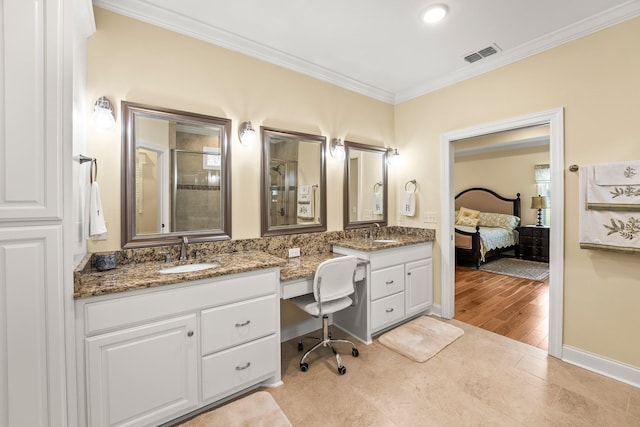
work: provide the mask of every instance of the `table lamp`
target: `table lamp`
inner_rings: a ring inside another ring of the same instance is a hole
[[[543,226],[541,218],[542,218],[541,210],[548,208],[548,201],[547,197],[539,196],[532,196],[531,207],[533,209],[537,209],[537,223],[536,225],[540,227]]]

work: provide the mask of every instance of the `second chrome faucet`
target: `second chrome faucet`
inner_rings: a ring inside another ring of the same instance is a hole
[[[187,259],[187,252],[188,238],[185,236],[183,236],[182,239],[181,249],[180,256],[180,261],[188,260]]]

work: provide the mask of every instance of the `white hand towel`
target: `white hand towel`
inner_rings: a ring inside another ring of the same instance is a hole
[[[598,164],[595,165],[595,183],[598,185],[610,186],[631,185],[640,185],[640,161],[625,161],[627,162],[622,162]]]
[[[584,171],[587,181],[587,207],[590,209],[603,210],[628,210],[626,211],[640,210],[640,166],[637,167],[633,165],[640,162],[628,162],[626,163],[620,163],[600,164],[593,166],[587,166],[581,167],[581,175]],[[612,182],[618,182],[613,186]]]
[[[415,216],[415,193],[411,191],[411,192],[408,191],[404,193],[402,204],[400,210],[402,215],[407,216]]]
[[[97,182],[93,181],[91,188],[89,206],[89,237],[94,240],[102,240],[106,239],[106,234],[107,230],[102,205],[100,194],[100,190]]]
[[[375,192],[373,198],[373,214],[376,214],[381,215],[384,213],[383,208],[383,193],[381,192]]]
[[[315,206],[314,193],[311,185],[301,185],[298,189],[297,217],[302,220],[306,222],[315,219]]]

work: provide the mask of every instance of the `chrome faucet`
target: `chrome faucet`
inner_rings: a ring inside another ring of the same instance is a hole
[[[377,234],[377,231],[375,231],[376,227],[378,230],[380,227],[379,223],[375,222],[377,223],[372,223],[369,228],[369,236],[372,241],[375,240],[375,234]]]
[[[183,236],[182,239],[181,249],[180,256],[180,261],[188,260],[187,259],[187,252],[188,238],[185,236]]]

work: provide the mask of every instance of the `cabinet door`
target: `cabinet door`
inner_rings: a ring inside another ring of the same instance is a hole
[[[0,52],[0,153],[0,221],[32,219],[61,219],[61,189],[62,177],[60,160],[62,151],[63,122],[60,118],[65,112],[62,95],[63,85],[63,44],[62,9],[65,1],[39,1],[3,0],[0,6],[0,42],[4,47]]]
[[[97,426],[150,425],[173,418],[198,404],[196,315],[193,314],[97,336],[86,339],[89,425]]]
[[[405,305],[407,316],[418,313],[427,309],[432,305],[432,259],[426,259],[420,261],[412,262],[405,265],[406,276],[405,281],[405,296],[406,300]]]
[[[0,425],[19,426],[66,426],[65,399],[64,306],[62,276],[62,227],[53,225],[38,227],[0,227]]]

